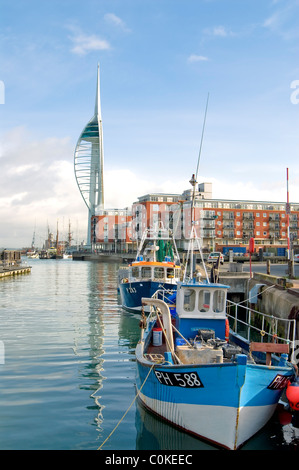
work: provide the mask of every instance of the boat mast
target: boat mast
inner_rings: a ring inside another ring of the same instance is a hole
[[[190,265],[190,274],[191,280],[193,276],[194,264],[194,241],[196,237],[195,220],[195,197],[199,165],[202,148],[203,139],[205,127],[207,113],[209,98],[209,93],[208,93],[205,111],[203,126],[200,145],[199,153],[197,161],[196,173],[192,175],[190,182],[191,186],[193,187],[191,203],[191,237],[190,235],[191,240]],[[200,243],[197,238],[198,246],[202,260],[203,260]],[[203,263],[207,281],[209,282],[209,280],[206,269],[205,264]]]

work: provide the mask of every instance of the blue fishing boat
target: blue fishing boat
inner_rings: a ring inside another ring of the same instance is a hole
[[[157,290],[162,290],[168,294],[176,290],[176,286],[181,276],[181,267],[179,257],[174,239],[171,232],[160,226],[158,229],[150,228],[145,230],[139,245],[135,261],[125,267],[121,267],[119,271],[119,276],[118,287],[120,295],[122,307],[126,310],[132,312],[142,312],[142,297],[152,297]]]
[[[151,308],[147,316],[142,313],[141,325],[141,337],[136,347],[136,364],[137,370],[136,383],[138,397],[143,406],[163,419],[184,431],[224,448],[232,450],[238,449],[267,423],[274,413],[284,390],[296,383],[297,368],[289,357],[290,350],[294,351],[295,335],[296,330],[294,320],[284,320],[290,324],[282,329],[285,335],[273,328],[273,318],[262,320],[262,329],[258,329],[256,323],[252,323],[253,312],[248,308],[250,321],[238,318],[236,304],[232,315],[227,310],[228,304],[233,304],[226,298],[229,286],[207,279],[199,280],[192,262],[196,242],[201,252],[199,240],[193,223],[190,236],[189,267],[185,269],[183,281],[177,283],[176,293],[169,304],[169,298],[162,298],[157,295],[142,299],[143,305]],[[299,398],[298,393],[299,387],[292,387],[293,401]],[[193,177],[191,185],[197,183]],[[269,324],[269,330],[265,325]]]
[[[143,299],[143,303],[154,308],[143,324],[142,336],[136,348],[137,376],[137,388],[140,399],[144,406],[167,421],[188,432],[228,449],[237,449],[266,424],[273,414],[284,389],[295,379],[296,373],[295,366],[288,361],[289,343],[277,343],[249,342],[229,329],[226,308],[226,298],[228,286],[217,283],[192,282],[183,282],[178,285],[175,309],[175,314],[164,300],[152,298]]]

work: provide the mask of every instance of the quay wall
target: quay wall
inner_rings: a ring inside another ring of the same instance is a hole
[[[248,281],[248,297],[252,288],[256,290],[257,295],[254,304],[251,304],[254,309],[261,311],[279,318],[288,319],[293,319],[297,320],[296,327],[297,332],[295,337],[299,338],[299,281],[288,280],[265,274],[258,273],[254,273],[253,278]]]

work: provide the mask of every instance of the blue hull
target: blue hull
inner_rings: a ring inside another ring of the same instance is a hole
[[[122,307],[127,310],[132,312],[141,311],[142,306],[141,301],[142,298],[151,298],[155,293],[159,289],[176,290],[176,285],[169,283],[162,283],[155,281],[138,281],[134,282],[123,283],[119,284],[119,288],[121,299]]]
[[[240,446],[266,424],[273,414],[287,379],[292,377],[292,369],[288,367],[270,367],[253,364],[247,364],[246,356],[241,355],[236,363],[230,363],[199,365],[155,365],[151,371],[152,364],[146,361],[137,354],[137,388],[140,392],[141,402],[149,409],[167,421],[192,434],[229,449],[236,449]]]

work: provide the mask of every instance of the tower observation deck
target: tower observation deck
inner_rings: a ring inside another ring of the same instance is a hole
[[[94,115],[82,131],[76,146],[74,156],[74,170],[77,183],[82,197],[88,209],[88,222],[87,245],[91,246],[91,219],[95,212],[95,208],[104,209],[103,165],[104,158],[103,151],[103,138],[102,121],[100,99],[100,73],[98,64],[96,92]]]

